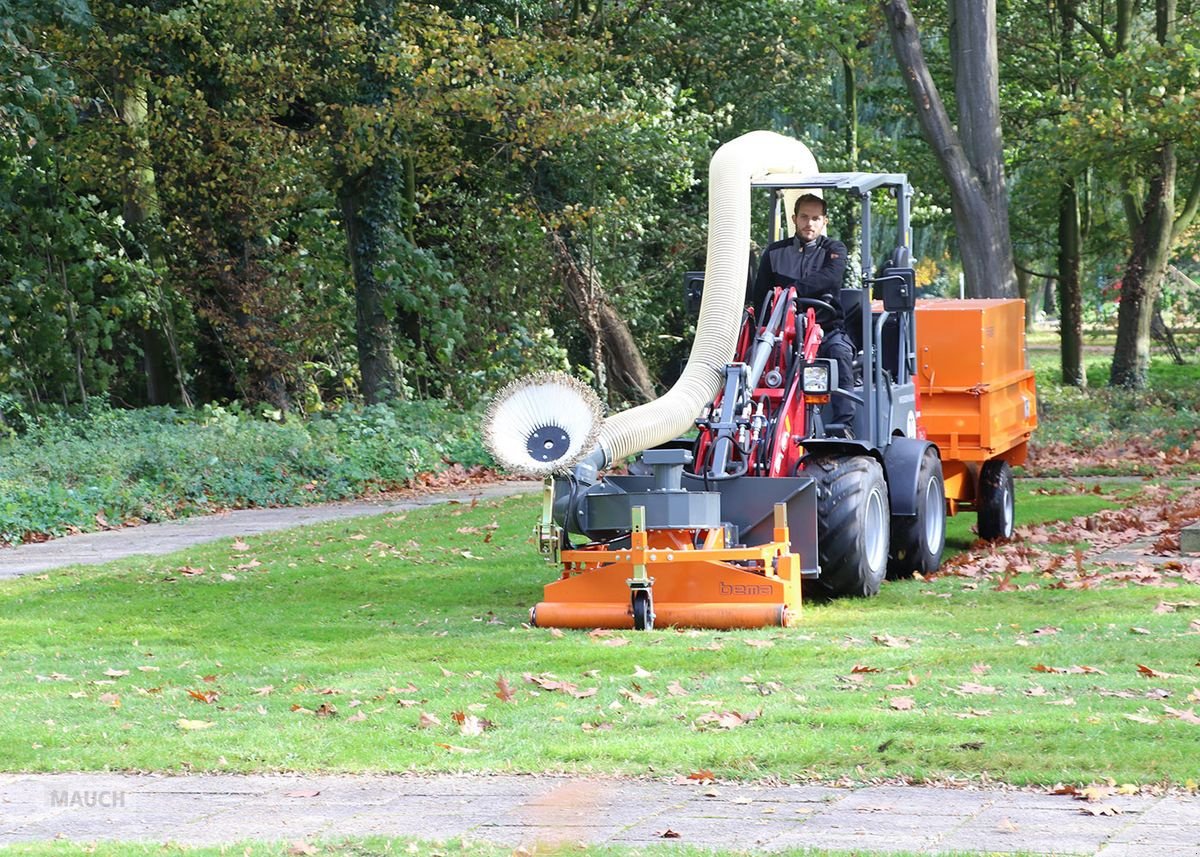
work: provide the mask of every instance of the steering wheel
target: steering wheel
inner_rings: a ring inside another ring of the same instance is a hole
[[[811,307],[816,311],[819,319],[823,316],[827,319],[836,318],[837,312],[832,304],[824,300],[814,298],[796,297],[795,302],[799,308]]]

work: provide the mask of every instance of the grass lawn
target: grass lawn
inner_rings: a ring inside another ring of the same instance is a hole
[[[809,604],[796,628],[737,632],[662,631],[592,634],[527,628],[527,610],[556,572],[535,553],[528,536],[539,500],[527,497],[471,506],[454,505],[214,544],[171,555],[0,583],[0,693],[7,702],[0,723],[0,770],[337,771],[559,771],[671,776],[709,770],[719,777],[869,781],[878,778],[1001,780],[1018,784],[1096,781],[1181,784],[1200,777],[1195,718],[1182,717],[1199,699],[1200,586],[1056,589],[1036,574],[1023,575],[1017,592],[954,576],[887,584],[879,598]],[[1036,493],[1037,483],[1018,483],[1018,524],[1089,513],[1120,502],[1112,495]],[[954,520],[951,545],[965,542],[968,517]],[[1173,613],[1155,611],[1163,600],[1179,605]]]

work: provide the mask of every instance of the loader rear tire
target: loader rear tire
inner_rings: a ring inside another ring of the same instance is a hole
[[[817,581],[818,592],[829,597],[876,595],[886,575],[889,538],[889,514],[888,491],[882,468],[874,458],[861,456],[817,458],[805,463],[805,473],[814,477],[818,484],[818,550],[821,573]]]
[[[888,577],[894,579],[910,578],[916,571],[925,574],[936,571],[940,566],[945,540],[946,505],[941,461],[933,449],[926,449],[919,467],[915,516],[893,517],[891,529],[891,554],[888,567]]]
[[[993,459],[986,462],[981,469],[979,481],[978,500],[977,530],[980,538],[987,541],[1011,538],[1013,534],[1015,509],[1013,477],[1009,463],[1000,459]]]

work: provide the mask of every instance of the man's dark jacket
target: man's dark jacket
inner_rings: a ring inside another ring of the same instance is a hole
[[[835,309],[835,319],[819,319],[827,333],[844,328],[844,319],[839,296],[847,261],[847,249],[842,242],[824,236],[820,236],[805,246],[798,237],[791,237],[770,244],[763,253],[749,302],[759,310],[767,293],[775,286],[796,286],[797,296],[825,300]]]

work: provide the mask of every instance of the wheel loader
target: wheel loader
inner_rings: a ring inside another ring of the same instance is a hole
[[[1037,418],[1032,372],[1025,368],[1023,306],[1021,301],[917,301],[909,223],[912,189],[904,174],[821,173],[803,144],[766,132],[754,132],[721,147],[710,166],[709,249],[705,272],[688,277],[688,298],[699,302],[697,337],[682,377],[662,398],[605,419],[592,391],[570,377],[546,373],[517,382],[500,392],[485,417],[484,438],[497,461],[514,470],[546,477],[537,541],[560,572],[531,611],[531,624],[544,627],[652,629],[658,627],[741,628],[790,625],[800,613],[803,591],[823,597],[876,595],[884,579],[932,573],[940,566],[947,515],[975,509],[981,538],[1012,537],[1014,496],[1010,466],[1022,463]],[[767,200],[772,238],[793,196],[847,194],[859,205],[858,277],[840,291],[841,313],[856,350],[853,385],[838,384],[836,361],[816,356],[832,306],[777,286],[758,307],[744,305],[752,204]],[[848,396],[855,410],[853,438],[829,433],[833,396]],[[876,221],[887,210],[893,230],[880,230]],[[606,473],[632,458],[627,474]]]

